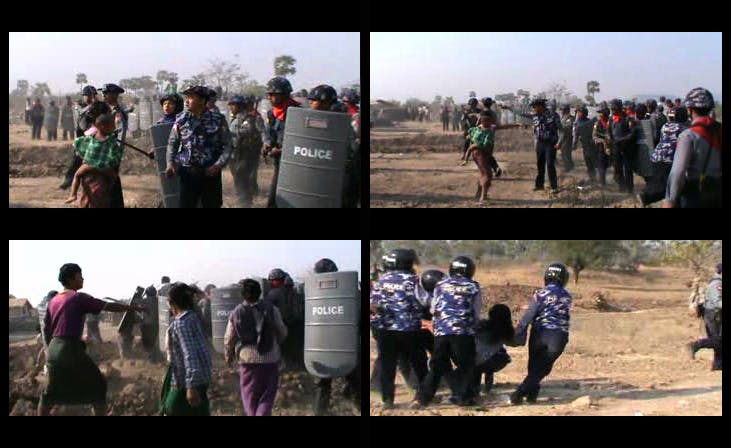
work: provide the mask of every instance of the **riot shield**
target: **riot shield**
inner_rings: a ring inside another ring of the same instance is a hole
[[[334,208],[342,206],[343,185],[345,177],[345,165],[352,138],[352,131],[349,114],[298,108],[288,109],[277,183],[276,198],[277,208]]]
[[[134,325],[138,320],[136,316],[137,311],[129,310],[123,314],[118,327],[118,333],[124,333],[130,330],[130,327]],[[143,301],[143,297],[141,293],[134,295],[129,304],[131,306],[138,306],[142,305]]]
[[[324,378],[340,377],[349,374],[358,364],[360,338],[359,329],[360,307],[357,272],[338,272],[313,275],[305,281],[305,368],[313,375]]]
[[[151,139],[153,143],[161,187],[161,193],[165,208],[179,208],[179,194],[180,190],[179,179],[178,175],[169,178],[165,175],[166,167],[166,152],[168,140],[172,127],[171,123],[153,125],[150,129]]]

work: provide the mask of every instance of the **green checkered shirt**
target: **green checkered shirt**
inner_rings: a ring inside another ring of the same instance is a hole
[[[121,160],[122,153],[120,145],[113,136],[108,137],[105,141],[101,142],[94,136],[90,136],[83,136],[74,140],[73,145],[85,164],[100,169],[105,169],[118,166]]]

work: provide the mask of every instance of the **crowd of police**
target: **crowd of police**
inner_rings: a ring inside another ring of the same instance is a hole
[[[173,127],[168,141],[165,168],[166,177],[178,177],[180,184],[180,207],[219,208],[223,203],[221,171],[228,164],[233,175],[239,206],[250,207],[259,189],[256,175],[261,157],[273,162],[274,172],[267,196],[267,207],[276,207],[276,190],[287,112],[290,107],[302,107],[292,96],[293,88],[287,78],[275,77],[266,84],[266,93],[272,107],[263,117],[254,107],[260,100],[252,95],[233,95],[229,101],[230,115],[221,112],[215,104],[218,94],[216,90],[203,86],[193,86],[181,92],[183,96],[174,92],[166,94],[159,100],[165,114],[156,124],[172,123]],[[343,89],[340,94],[330,85],[320,85],[311,89],[308,98],[311,109],[349,114],[353,133],[347,150],[342,207],[358,207],[360,192],[360,95],[354,89]],[[87,85],[83,90],[83,107],[79,112],[76,124],[76,138],[90,131],[99,115],[111,113],[115,118],[115,136],[122,145],[130,146],[126,141],[129,110],[119,103],[119,95],[126,91],[115,84],[105,84],[101,90],[105,101],[98,101],[96,88]],[[82,166],[83,158],[75,151],[61,189],[70,188],[75,173]],[[111,208],[124,208],[121,182],[118,175],[113,181]],[[118,164],[113,170],[119,174]]]
[[[722,128],[715,116],[715,102],[711,93],[700,87],[690,90],[683,101],[678,98],[673,102],[661,96],[659,105],[653,98],[642,103],[617,99],[599,104],[598,117],[588,118],[588,106],[582,105],[575,108],[575,115],[571,115],[571,106],[540,98],[530,101],[533,114],[515,113],[533,121],[537,167],[534,191],[544,191],[546,169],[552,194],[557,194],[559,190],[556,166],[559,161],[564,172],[571,172],[574,166],[571,154],[581,143],[588,176],[587,183],[606,186],[606,171],[613,167],[613,179],[623,193],[635,195],[634,175],[639,175],[645,180],[646,188],[634,196],[644,208],[661,200],[663,208],[676,208],[721,207],[722,176],[721,145]],[[479,116],[488,114],[495,115],[491,108],[494,103],[490,97],[482,99],[483,108],[479,108],[477,98],[470,98],[467,107],[463,109],[461,121],[465,139],[461,158],[464,159],[469,145],[469,129],[479,126]],[[492,155],[489,161],[496,178],[500,176],[501,170]],[[449,116],[444,112],[443,117],[445,130]],[[561,150],[561,161],[557,160],[557,150]],[[502,109],[513,110],[508,105]]]
[[[394,409],[395,389],[394,384],[397,366],[401,367],[402,373],[416,393],[411,408],[419,409],[431,404],[443,379],[451,392],[448,402],[461,406],[474,406],[478,401],[483,374],[486,392],[490,392],[494,383],[494,374],[511,362],[505,346],[525,345],[529,326],[530,332],[528,374],[509,399],[517,406],[526,399],[531,403],[537,401],[541,382],[549,373],[568,342],[571,296],[565,289],[569,276],[567,268],[561,263],[550,264],[544,273],[545,287],[534,294],[529,308],[514,329],[508,306],[496,304],[489,311],[487,320],[481,320],[482,288],[474,278],[476,267],[471,257],[460,256],[451,261],[449,273],[429,269],[419,277],[414,268],[419,259],[413,250],[398,249],[383,257],[383,274],[372,272],[370,298],[371,331],[379,349],[371,381],[371,389],[380,390],[384,409]]]
[[[544,272],[544,287],[534,292],[527,310],[514,328],[509,307],[499,304],[491,306],[486,320],[481,319],[483,290],[475,278],[475,262],[468,256],[459,256],[452,261],[448,273],[430,269],[418,275],[414,267],[418,262],[417,254],[411,249],[397,249],[383,257],[383,274],[376,269],[371,272],[370,315],[371,333],[377,344],[378,354],[371,377],[371,390],[380,391],[384,409],[393,409],[395,398],[395,377],[398,368],[415,394],[411,409],[421,409],[433,403],[442,380],[451,392],[448,402],[461,406],[474,406],[479,400],[481,379],[484,374],[484,392],[490,392],[494,384],[494,374],[512,362],[505,346],[524,346],[528,340],[527,376],[510,396],[511,404],[534,403],[538,400],[542,380],[548,376],[569,342],[572,296],[566,289],[569,278],[568,268],[561,263],[551,263]],[[720,263],[704,294],[698,292],[691,300],[692,311],[705,320],[708,336],[687,345],[692,357],[703,348],[714,350],[713,370],[722,370],[721,267]]]

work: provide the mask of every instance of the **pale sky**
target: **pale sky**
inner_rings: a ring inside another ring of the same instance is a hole
[[[19,298],[28,298],[35,306],[51,290],[63,290],[62,285],[57,280],[60,267],[66,263],[77,263],[81,268],[85,281],[82,291],[99,298],[129,299],[138,285],[144,287],[154,284],[159,286],[162,275],[167,275],[174,281],[192,282],[198,280],[201,288],[210,283],[220,286],[230,285],[250,275],[267,276],[269,271],[276,267],[284,269],[296,280],[302,280],[320,258],[332,258],[341,271],[361,271],[361,240],[300,240],[168,241],[104,241],[100,240],[80,241],[10,241],[9,247],[9,293]]]
[[[37,82],[47,82],[53,94],[79,91],[79,87],[75,82],[77,73],[85,73],[90,84],[99,87],[105,83],[118,83],[120,79],[150,75],[154,80],[159,69],[179,73],[179,82],[206,69],[208,60],[219,59],[231,61],[237,53],[242,69],[261,84],[265,84],[273,75],[273,59],[285,53],[296,58],[297,74],[287,76],[295,90],[309,89],[319,84],[329,84],[337,89],[360,79],[360,32],[239,33],[145,32],[115,33],[85,32],[41,33],[11,32],[9,36],[10,91],[15,90],[18,79],[26,79],[32,87]]]
[[[534,95],[554,82],[562,83],[582,100],[586,94],[586,83],[591,80],[599,81],[601,91],[595,95],[598,101],[610,99],[614,97],[627,98],[637,95],[673,95],[681,98],[693,88],[700,86],[710,90],[719,103],[722,95],[722,33],[685,33],[679,32],[657,33],[559,32],[547,33],[518,32],[454,33],[389,33],[371,32],[370,37],[370,90],[372,99],[393,99],[402,101],[412,97],[430,101],[437,95],[452,96],[460,103],[467,102],[469,91],[474,90],[479,98],[526,89]]]

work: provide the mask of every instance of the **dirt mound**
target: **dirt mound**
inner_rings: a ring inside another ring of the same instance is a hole
[[[148,360],[141,346],[139,338],[135,339],[129,359],[120,360],[116,342],[108,341],[101,344],[90,344],[87,348],[88,352],[98,365],[107,382],[108,415],[158,415],[162,383],[167,367],[167,363],[153,363]],[[9,357],[9,375],[10,379],[9,402],[9,415],[35,415],[39,398],[48,380],[35,364],[36,356],[41,347],[40,341],[27,341],[22,343],[11,343]],[[312,415],[312,404],[316,389],[315,378],[304,371],[285,371],[280,374],[280,382],[272,415]],[[228,368],[219,354],[213,352],[213,368],[209,396],[212,415],[244,415],[240,394],[238,370]],[[342,379],[333,380],[331,411],[334,415],[360,415],[360,409],[355,407],[341,392],[345,384]],[[56,415],[91,415],[90,406],[56,406],[52,413]]]
[[[9,171],[10,177],[29,177],[62,176],[70,164],[73,152],[71,140],[62,141],[31,140],[29,128],[24,125],[11,125],[9,133]],[[150,159],[129,148],[125,148],[121,166],[121,174],[156,174],[156,166]],[[148,152],[152,148],[149,136],[144,134],[140,138],[134,138],[128,135],[127,142]]]
[[[388,138],[387,130],[378,131],[378,136],[372,140],[371,147],[371,153],[432,152],[442,153],[447,152],[456,152],[462,149],[464,138],[461,133],[422,133],[413,135]],[[509,152],[524,151],[532,149],[533,139],[532,131],[524,129],[505,129],[496,132],[495,152]]]

